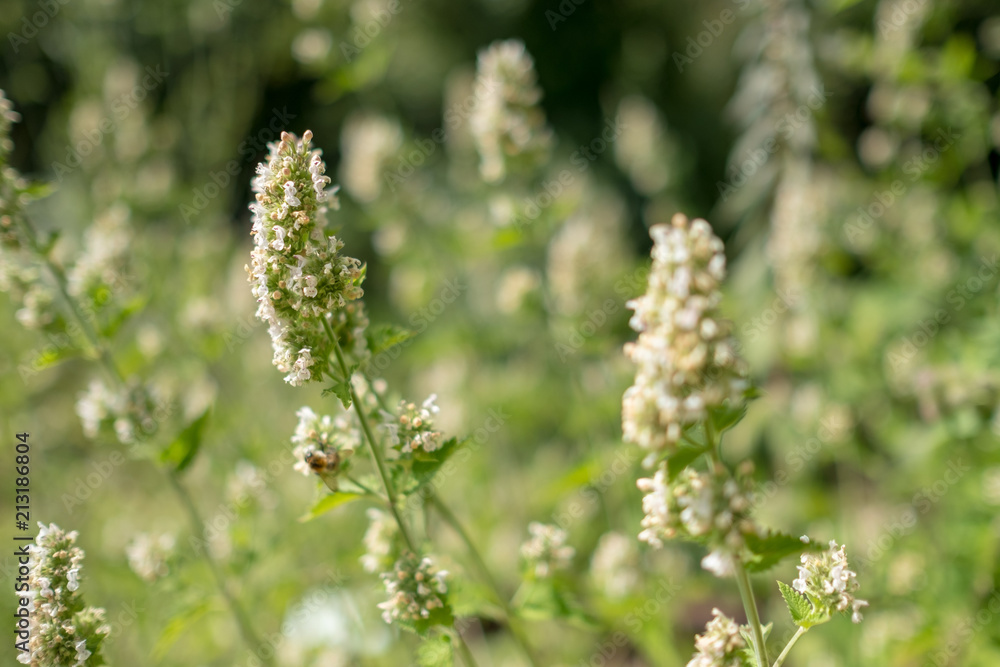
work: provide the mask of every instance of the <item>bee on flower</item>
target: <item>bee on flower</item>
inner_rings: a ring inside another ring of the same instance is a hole
[[[328,415],[320,417],[310,407],[304,407],[296,412],[299,419],[296,429],[291,441],[295,446],[293,453],[296,459],[294,469],[306,476],[317,473],[333,489],[336,485],[336,478],[349,469],[350,458],[361,445],[361,435],[344,414],[335,418]]]

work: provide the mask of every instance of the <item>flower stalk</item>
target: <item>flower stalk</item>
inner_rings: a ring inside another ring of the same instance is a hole
[[[398,510],[394,488],[388,474],[382,453],[372,432],[360,403],[358,395],[351,382],[351,373],[346,363],[338,338],[325,317],[321,319],[326,333],[332,342],[332,347],[341,372],[343,381],[347,383],[355,413],[358,417],[371,456],[386,495],[387,505],[397,524],[403,539],[410,551],[416,553],[415,544],[403,519]],[[338,380],[341,378],[332,378]]]

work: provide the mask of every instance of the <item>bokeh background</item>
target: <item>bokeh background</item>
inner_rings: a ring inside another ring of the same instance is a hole
[[[118,230],[120,273],[109,298],[131,314],[115,330],[113,356],[124,370],[153,382],[172,407],[149,447],[169,441],[186,421],[213,406],[201,453],[185,476],[214,535],[208,546],[246,602],[260,633],[278,638],[280,665],[412,665],[415,639],[396,636],[377,616],[382,585],[358,565],[366,517],[356,504],[301,524],[320,490],[290,468],[289,441],[300,405],[335,413],[337,403],[314,387],[290,388],[276,372],[248,285],[250,180],[276,130],[312,131],[341,190],[341,210],[330,216],[350,255],[368,263],[365,300],[373,319],[419,330],[381,372],[395,395],[417,400],[437,392],[446,431],[481,435],[471,458],[441,487],[511,594],[519,587],[518,547],[533,519],[561,524],[577,552],[565,587],[580,612],[567,619],[537,618],[529,633],[549,665],[681,665],[714,606],[742,619],[736,588],[699,570],[700,549],[676,543],[661,551],[627,547],[619,559],[592,558],[607,532],[634,537],[641,518],[638,454],[620,444],[620,399],[632,376],[620,348],[630,337],[624,300],[643,292],[650,243],[646,229],[679,211],[708,219],[727,245],[730,268],[725,307],[762,394],[726,441],[726,457],[755,461],[760,521],[785,531],[845,542],[870,607],[861,626],[840,619],[806,636],[787,665],[996,665],[1000,659],[1000,369],[998,169],[1000,162],[1000,8],[991,0],[660,1],[380,0],[209,1],[3,0],[0,4],[0,84],[23,118],[13,129],[13,166],[54,189],[27,209],[38,228],[61,233],[55,253],[72,263],[92,226]],[[32,518],[80,531],[88,603],[106,607],[114,632],[104,651],[110,665],[245,665],[249,657],[192,544],[190,527],[144,448],[126,449],[110,434],[85,438],[74,405],[98,370],[69,336],[22,328],[18,298],[0,296],[0,431],[7,442],[2,487],[12,489],[13,433],[32,433]],[[523,40],[535,62],[554,148],[543,166],[493,185],[483,184],[469,127],[477,50],[509,37]],[[484,666],[520,663],[472,584],[457,593],[458,610],[474,620],[468,639]],[[794,561],[754,578],[759,599],[779,638],[791,627],[773,580],[794,578]],[[174,547],[159,574],[128,565],[127,548],[144,534]],[[441,529],[442,559],[458,574],[468,566],[459,543]],[[0,661],[15,664],[11,641],[3,642]],[[492,413],[503,427],[482,431]]]

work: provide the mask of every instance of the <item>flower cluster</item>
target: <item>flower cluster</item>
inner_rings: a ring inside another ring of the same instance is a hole
[[[739,358],[730,335],[730,323],[719,317],[720,284],[725,275],[725,259],[722,243],[704,219],[690,221],[682,214],[675,214],[671,225],[656,225],[649,231],[654,241],[653,260],[647,293],[627,304],[634,312],[629,325],[640,334],[636,342],[625,344],[625,355],[638,366],[634,385],[627,390],[623,399],[623,431],[625,439],[651,451],[646,465],[652,465],[658,452],[671,448],[680,440],[684,427],[702,420],[709,408],[740,399],[746,387],[744,362]]]
[[[403,142],[403,133],[398,121],[380,115],[367,113],[354,113],[345,120],[342,132],[341,147],[342,158],[339,173],[340,179],[346,191],[357,200],[366,203],[374,201],[381,193],[383,184],[383,174],[387,162],[396,155]]]
[[[519,159],[531,164],[543,160],[551,143],[551,134],[546,126],[543,111],[537,106],[543,94],[537,85],[533,61],[520,40],[509,40],[495,43],[478,54],[476,90],[483,91],[483,97],[470,118],[470,125],[481,160],[480,173],[484,180],[491,182],[502,180],[506,174],[509,160]]]
[[[391,415],[387,416],[385,427],[388,431],[394,448],[401,454],[405,456],[420,452],[425,453],[433,452],[440,448],[442,443],[442,433],[434,429],[434,420],[439,411],[436,401],[437,396],[433,393],[418,407],[412,402],[401,401],[398,410],[398,417]]]
[[[625,535],[617,532],[608,532],[601,537],[591,559],[590,573],[595,583],[610,598],[617,599],[622,598],[634,592],[639,584],[638,552],[634,541]]]
[[[868,601],[856,599],[854,595],[859,587],[855,572],[849,569],[844,545],[839,546],[833,540],[829,544],[829,549],[818,554],[806,553],[801,556],[801,564],[798,568],[798,577],[792,583],[793,589],[808,597],[818,614],[832,615],[833,611],[844,612],[851,611],[853,623],[859,623],[862,619],[861,608],[868,606]]]
[[[643,499],[644,518],[639,539],[661,549],[664,540],[676,538],[694,539],[706,543],[715,549],[701,562],[704,568],[720,576],[730,575],[732,567],[728,554],[739,551],[743,544],[743,535],[757,531],[749,516],[751,506],[746,485],[730,477],[719,474],[698,472],[691,468],[684,469],[672,483],[668,483],[668,471],[664,463],[652,478],[642,478],[637,481],[638,488],[646,494]]]
[[[90,438],[96,438],[102,425],[112,424],[118,438],[123,444],[132,445],[156,431],[158,421],[154,416],[158,411],[158,405],[162,405],[162,401],[158,401],[149,388],[134,378],[120,391],[112,391],[102,380],[96,379],[91,382],[76,404],[76,411],[81,420],[85,435]]]
[[[363,543],[367,552],[361,557],[362,566],[365,570],[372,573],[383,570],[391,564],[394,544],[394,539],[398,532],[398,527],[393,517],[388,513],[375,508],[369,508],[367,514],[370,524],[363,538]]]
[[[697,652],[687,664],[687,667],[746,667],[743,651],[746,647],[746,643],[741,635],[739,627],[737,623],[717,609],[712,609],[713,618],[706,626],[705,632],[696,636],[695,645]]]
[[[253,293],[258,302],[257,317],[268,324],[274,350],[273,364],[286,374],[285,380],[296,386],[321,377],[311,369],[317,362],[324,363],[333,349],[325,334],[323,318],[362,296],[363,269],[359,260],[339,254],[344,242],[325,232],[327,201],[336,208],[335,190],[328,193],[326,187],[329,182],[320,150],[311,150],[312,132],[306,131],[301,139],[284,131],[279,142],[270,144],[269,161],[259,165],[252,185],[257,199],[252,205],[254,246],[248,271]]]
[[[148,582],[153,582],[169,574],[168,560],[173,555],[175,544],[175,537],[170,534],[164,534],[157,536],[143,533],[136,536],[126,547],[126,555],[130,568],[140,577]]]
[[[85,233],[84,246],[76,262],[67,273],[69,293],[75,297],[87,297],[101,306],[107,299],[107,295],[98,293],[101,288],[112,289],[121,287],[122,279],[121,267],[126,257],[131,241],[131,236],[128,224],[131,210],[124,204],[118,203],[97,218]]]
[[[13,143],[10,137],[11,126],[21,118],[13,109],[13,104],[0,89],[0,247],[19,248],[19,242],[14,217],[19,209],[21,193],[27,184],[17,171],[8,165],[9,156],[13,150]]]
[[[573,548],[565,544],[567,539],[567,533],[556,526],[537,522],[532,522],[529,526],[530,538],[521,545],[520,551],[529,569],[533,572],[535,577],[544,578],[551,576],[555,571],[567,568],[576,552]]]
[[[85,553],[76,545],[77,533],[64,531],[54,524],[47,527],[40,523],[35,544],[29,547],[30,634],[29,651],[18,654],[18,662],[36,667],[90,667],[104,664],[100,654],[100,646],[110,631],[104,620],[104,609],[85,607],[79,592],[81,565]]]
[[[307,476],[314,473],[319,475],[330,483],[334,483],[337,476],[345,472],[349,467],[349,459],[360,445],[360,435],[343,414],[335,418],[328,415],[320,417],[309,407],[303,407],[296,412],[299,421],[291,441],[296,446],[293,453],[297,460],[294,469]]]
[[[382,617],[386,623],[401,621],[410,623],[428,619],[434,610],[444,608],[446,604],[447,587],[446,583],[447,571],[437,569],[429,557],[420,558],[409,551],[396,561],[391,572],[386,572],[380,575],[388,595],[388,600],[377,606],[383,610]]]

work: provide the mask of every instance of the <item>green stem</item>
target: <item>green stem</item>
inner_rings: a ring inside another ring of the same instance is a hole
[[[383,499],[381,495],[366,485],[362,483],[354,477],[350,475],[345,475],[346,479],[357,486],[368,494],[373,496],[377,498]]]
[[[49,256],[40,246],[33,229],[28,221],[20,216],[16,216],[31,249],[37,257],[41,259],[54,278],[61,297],[72,314],[78,322],[88,342],[97,354],[105,370],[114,382],[124,385],[124,380],[117,368],[106,346],[101,343],[100,338],[90,322],[80,309],[79,305],[69,293],[68,288],[68,281],[62,268],[52,260]]]
[[[507,599],[502,593],[499,586],[478,550],[459,520],[436,493],[432,491],[428,498],[437,511],[444,520],[455,532],[465,545],[482,577],[495,595],[507,619],[511,634],[531,665],[536,667],[538,663],[525,637],[517,625],[517,619]]]
[[[206,553],[204,558],[219,590],[237,623],[242,639],[248,646],[255,647],[255,653],[268,665],[274,665],[273,659],[264,655],[262,643],[256,635],[249,617],[236,598],[230,591],[223,573],[211,556]],[[167,476],[170,482],[186,512],[194,534],[202,537],[206,534],[205,527],[192,498],[189,492],[175,473],[167,471]]]
[[[76,300],[69,294],[68,281],[64,272],[41,247],[30,223],[21,216],[16,216],[32,251],[45,265],[53,276],[60,294],[72,315],[76,319],[89,343],[97,353],[100,364],[113,383],[121,388],[125,388],[125,381],[106,345],[102,343],[101,337],[81,310]],[[239,628],[243,641],[256,653],[261,653],[262,644],[253,629],[247,613],[229,590],[222,572],[207,552],[198,553],[208,565],[218,590],[225,600]],[[189,520],[199,536],[205,535],[204,526],[193,500],[187,490],[173,472],[163,468],[158,468],[165,473],[171,486],[188,515]],[[273,659],[259,655],[267,666],[275,665]]]
[[[321,317],[324,328],[333,344],[333,349],[344,380],[348,385],[355,413],[358,417],[372,457],[386,495],[388,506],[399,528],[404,541],[411,552],[418,553],[396,505],[396,496],[377,442],[370,428],[356,392],[351,381],[351,376],[346,363],[337,337],[331,328],[325,317]]]
[[[455,628],[454,635],[461,655],[464,663],[469,667],[477,667],[477,664],[473,655],[470,649],[459,631]]]
[[[774,667],[780,667],[783,663],[786,657],[790,652],[792,648],[799,638],[807,632],[808,628],[802,627],[800,626],[795,634],[791,639],[777,659],[773,666]]]
[[[763,636],[763,632],[755,599],[748,575],[742,562],[736,553],[729,554],[733,564],[735,577],[748,621],[752,631],[754,640],[754,650],[759,667],[769,667],[766,647]],[[706,434],[706,442],[717,473],[726,469],[721,459],[721,442],[715,442],[715,436],[710,417],[705,419],[704,425]]]
[[[756,603],[748,575],[739,557],[734,554],[731,556],[734,566],[735,576],[748,621],[753,632],[754,648],[758,664],[762,667],[767,667],[769,663],[760,620]]]

